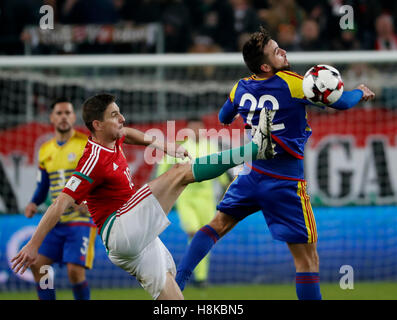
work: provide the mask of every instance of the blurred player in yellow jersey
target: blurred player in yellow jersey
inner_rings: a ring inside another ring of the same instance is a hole
[[[208,180],[201,182],[188,185],[176,201],[176,208],[181,223],[181,227],[188,236],[190,240],[199,229],[210,222],[214,216],[216,211],[216,195],[215,180]],[[200,134],[200,130],[206,129],[201,119],[197,117],[188,119],[187,127],[191,130],[192,136],[187,139],[182,145],[189,153],[194,158],[199,157],[218,152],[218,147],[216,143],[212,142],[205,135]],[[209,254],[197,265],[194,271],[195,285],[199,287],[205,286],[208,280],[209,262]],[[179,159],[174,158],[167,156],[162,163],[157,166],[157,177],[171,168]],[[226,172],[217,179],[224,188],[230,181]]]
[[[55,261],[67,265],[68,276],[73,288],[73,293],[76,300],[90,300],[90,291],[86,280],[85,269],[92,268],[94,256],[94,249],[96,234],[96,228],[91,219],[86,205],[71,207],[64,212],[55,228],[48,234],[40,247],[38,260],[31,268],[37,285],[38,299],[43,300],[52,300],[56,299],[55,288],[40,288],[40,279],[43,275],[39,270],[44,265],[52,265]],[[31,201],[25,209],[25,216],[31,218],[37,211],[37,207],[45,201],[49,190],[52,202],[56,199],[73,173],[83,153],[87,140],[87,136],[73,129],[76,118],[72,104],[65,98],[59,98],[51,106],[50,120],[55,130],[55,136],[40,147],[39,154],[39,166],[37,187]]]

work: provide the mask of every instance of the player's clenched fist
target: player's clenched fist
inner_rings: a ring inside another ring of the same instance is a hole
[[[37,211],[37,205],[35,203],[31,202],[32,203],[29,203],[25,209],[25,216],[28,218],[30,218],[34,216],[34,215]]]
[[[25,272],[27,268],[34,264],[37,258],[38,254],[38,250],[34,248],[30,247],[29,243],[23,247],[20,251],[11,261],[13,263],[11,269],[16,273],[20,272],[21,275]]]
[[[191,160],[192,158],[191,156],[186,149],[182,146],[175,143],[167,143],[165,151],[168,155],[175,157],[175,158],[184,159],[187,157]]]
[[[367,87],[363,84],[361,84],[356,88],[362,90],[363,92],[362,100],[366,101],[371,100],[375,98],[375,93],[373,92]]]

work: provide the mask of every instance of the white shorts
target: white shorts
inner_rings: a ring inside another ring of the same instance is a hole
[[[152,194],[148,186],[149,185],[145,185],[135,193],[127,203],[109,217],[103,226],[101,233],[102,240],[108,252],[109,259],[115,264],[137,278],[143,288],[151,294],[156,300],[165,285],[167,271],[175,277],[176,269],[174,261],[169,251],[158,237],[170,223],[167,217],[158,201]]]

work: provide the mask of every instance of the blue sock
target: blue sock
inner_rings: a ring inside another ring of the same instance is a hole
[[[38,296],[39,300],[56,300],[56,296],[55,289],[51,289],[47,288],[48,289],[43,289],[41,288],[39,283],[36,283],[36,289]]]
[[[182,259],[179,265],[177,270],[177,274],[175,279],[181,290],[183,291],[187,281],[190,277],[194,269],[198,264],[207,254],[220,237],[215,230],[208,225],[206,225],[196,232],[196,233],[193,237],[187,252]]]
[[[88,284],[88,283],[86,280],[82,282],[74,285],[72,289],[75,300],[90,300],[90,290]]]
[[[299,300],[321,300],[322,298],[320,290],[320,284],[319,273],[309,272],[296,272],[296,289],[297,295]]]

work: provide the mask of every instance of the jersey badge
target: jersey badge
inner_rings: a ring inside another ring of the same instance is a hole
[[[75,192],[77,188],[81,182],[82,181],[78,178],[74,176],[72,176],[69,180],[65,186],[67,188],[73,191],[74,192]]]
[[[68,160],[69,162],[73,162],[76,158],[76,154],[73,152],[72,152],[68,154]]]

